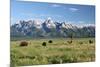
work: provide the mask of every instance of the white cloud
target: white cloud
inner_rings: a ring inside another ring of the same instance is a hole
[[[78,21],[75,25],[79,27],[88,26],[95,26],[95,24],[87,22],[87,23],[84,21]]]
[[[80,9],[74,8],[69,8],[70,11],[75,12],[79,10]]]
[[[55,4],[53,4],[52,7],[61,7],[61,5]]]

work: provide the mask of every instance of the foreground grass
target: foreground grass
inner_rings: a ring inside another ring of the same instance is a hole
[[[95,61],[95,42],[94,38],[77,38],[73,39],[72,45],[71,43],[70,45],[67,41],[71,40],[70,39],[60,38],[58,39],[52,39],[53,43],[48,43],[48,41],[51,39],[39,39],[27,40],[29,43],[29,45],[25,47],[20,47],[19,45],[21,41],[11,41],[11,66],[21,66],[32,65],[47,64],[56,64],[67,63],[82,62],[86,62]],[[47,42],[47,45],[46,47],[42,46],[43,41],[44,42]],[[93,43],[90,44],[88,41],[90,40],[93,40]]]

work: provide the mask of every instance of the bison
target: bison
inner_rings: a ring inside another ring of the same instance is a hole
[[[89,40],[89,43],[92,44],[94,42],[91,40]]]
[[[70,43],[71,45],[72,41],[67,41],[69,45]]]
[[[24,41],[23,40],[20,44],[20,46],[28,46],[28,42]]]
[[[46,46],[46,42],[44,42],[43,41],[42,46]]]
[[[79,42],[80,45],[84,43],[83,42]]]
[[[48,43],[53,43],[53,41],[51,40],[49,40]]]

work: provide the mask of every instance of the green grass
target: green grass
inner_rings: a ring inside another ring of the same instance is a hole
[[[20,39],[20,41],[16,40],[17,41],[11,41],[11,65],[12,67],[15,66],[33,65],[48,64],[55,64],[70,63],[85,62],[90,62],[95,61],[95,39],[93,38],[77,38],[73,39],[73,40],[72,44],[70,44],[66,41],[70,41],[70,39],[61,38],[57,39],[59,38],[55,39],[57,38],[53,39],[35,39],[27,40],[28,44],[29,42],[28,46],[22,47],[19,46],[19,45],[21,41]],[[42,43],[45,42],[47,43],[47,46],[46,47],[42,46]],[[52,43],[48,43],[49,40],[51,40],[54,42]],[[90,45],[89,40],[93,40],[93,44],[92,42]],[[81,42],[83,43],[80,43]]]

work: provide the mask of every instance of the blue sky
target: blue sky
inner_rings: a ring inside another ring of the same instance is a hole
[[[95,6],[91,5],[93,6],[87,5],[82,5],[66,4],[50,3],[45,3],[41,2],[43,3],[35,2],[27,2],[21,1],[11,0],[11,24],[13,24],[19,21],[20,20],[34,19],[32,20],[36,19],[40,19],[42,21],[46,20],[48,17],[52,18],[53,21],[63,22],[65,21],[69,23],[76,24],[95,24]]]

